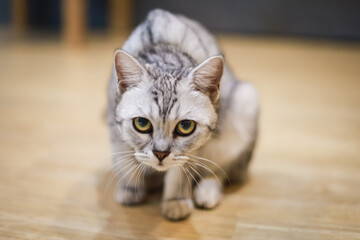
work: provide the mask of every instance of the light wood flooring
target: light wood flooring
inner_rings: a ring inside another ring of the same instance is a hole
[[[111,191],[107,193],[96,184],[98,180],[110,166],[110,147],[104,116],[106,101],[106,86],[110,72],[114,49],[122,45],[124,38],[93,36],[87,44],[78,48],[72,48],[61,44],[58,40],[45,37],[22,40],[5,39],[0,46],[0,239],[35,239],[40,240],[79,239],[205,239],[360,239],[360,44],[275,38],[221,36],[220,41],[227,60],[239,78],[252,82],[257,87],[261,100],[260,140],[250,168],[250,180],[243,186],[233,186],[226,189],[223,201],[219,207],[211,211],[195,210],[190,218],[182,222],[169,222],[161,216],[159,208],[159,196],[153,196],[146,204],[136,207],[122,207],[113,200]]]

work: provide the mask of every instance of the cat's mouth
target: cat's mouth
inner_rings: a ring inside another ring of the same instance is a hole
[[[147,161],[146,161],[142,162],[142,163],[150,167],[155,170],[160,172],[164,172],[170,169],[171,168],[180,166],[179,165],[177,162],[176,164],[171,162],[172,163],[165,163],[163,162],[155,163]]]
[[[143,163],[149,166],[153,169],[157,171],[163,172],[166,171],[172,167],[173,166],[170,166],[166,164],[161,163],[155,164],[147,163]]]
[[[158,161],[158,159],[152,158],[148,155],[144,153],[135,153],[134,155],[138,162],[143,164],[157,171],[166,171],[171,168],[176,167],[178,167],[184,163],[188,160],[188,157],[181,155],[176,155],[165,157],[162,161]]]
[[[143,161],[139,161],[143,164],[157,171],[165,171],[172,167],[168,165],[170,164],[164,164],[163,162],[155,163],[148,160],[141,160]]]

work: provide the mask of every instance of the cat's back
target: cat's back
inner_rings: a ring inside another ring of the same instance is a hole
[[[145,48],[158,44],[165,44],[177,46],[181,51],[190,55],[198,64],[210,56],[212,56],[220,54],[220,50],[213,36],[199,23],[184,16],[171,13],[167,11],[159,9],[150,11],[146,18],[133,32],[125,43],[123,49],[136,57]]]

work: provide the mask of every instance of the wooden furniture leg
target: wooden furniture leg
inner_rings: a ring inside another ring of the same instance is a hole
[[[62,0],[62,31],[64,40],[67,44],[74,45],[78,45],[82,43],[86,40],[86,18],[87,0]]]

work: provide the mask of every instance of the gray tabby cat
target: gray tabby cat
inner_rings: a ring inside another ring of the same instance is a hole
[[[150,12],[145,21],[136,28],[125,43],[123,47],[115,52],[114,67],[108,90],[109,101],[108,118],[114,157],[114,170],[119,178],[116,190],[116,200],[125,205],[137,204],[144,200],[149,189],[164,184],[162,204],[162,213],[167,219],[178,220],[187,217],[193,209],[194,204],[201,208],[213,209],[222,198],[222,186],[228,181],[234,182],[243,180],[252,154],[257,134],[258,110],[258,101],[257,94],[253,86],[247,83],[238,81],[226,65],[214,37],[200,24],[183,16],[157,9]]]

